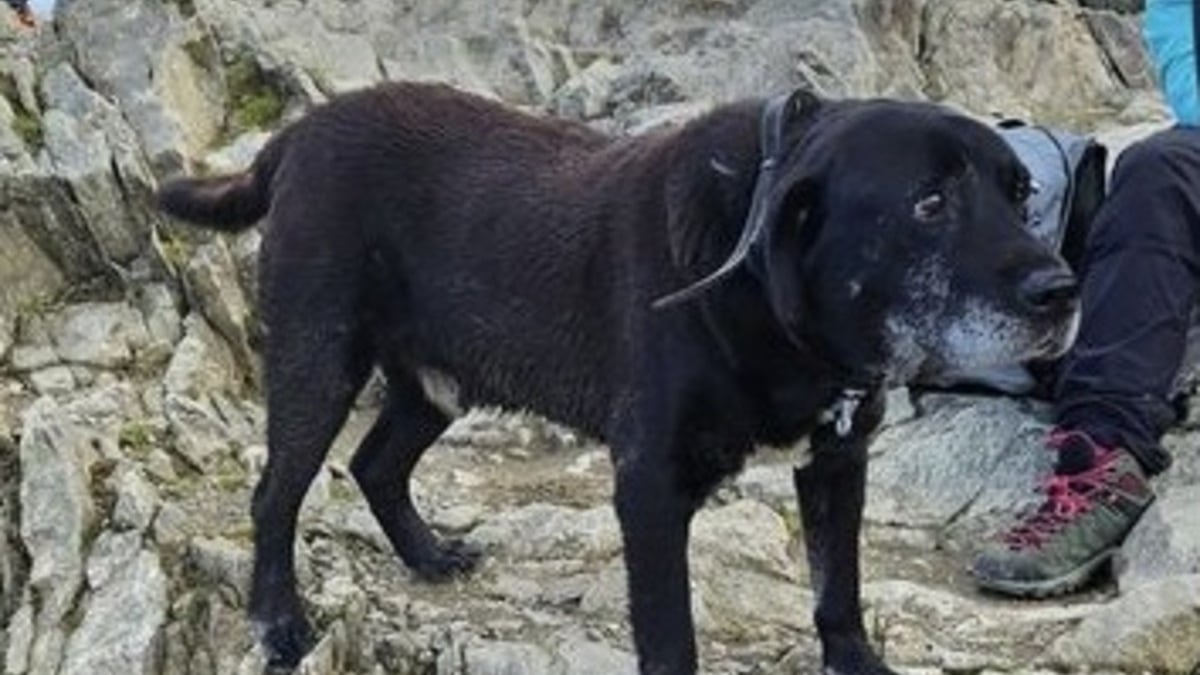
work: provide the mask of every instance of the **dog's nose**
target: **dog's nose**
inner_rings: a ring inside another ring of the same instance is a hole
[[[1033,271],[1022,281],[1019,287],[1020,298],[1031,311],[1040,314],[1044,314],[1068,309],[1079,300],[1080,294],[1079,284],[1074,274],[1062,267],[1052,267]]]

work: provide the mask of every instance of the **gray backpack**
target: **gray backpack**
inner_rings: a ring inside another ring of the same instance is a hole
[[[1091,222],[1105,195],[1107,149],[1093,137],[1025,123],[1019,120],[1006,120],[999,123],[996,129],[1030,171],[1034,188],[1027,202],[1028,226],[1039,240],[1060,253],[1074,270],[1079,270]],[[1021,395],[1035,392],[1051,365],[1033,363],[1005,365],[976,371],[960,371],[943,373],[922,384],[938,387],[983,389]]]

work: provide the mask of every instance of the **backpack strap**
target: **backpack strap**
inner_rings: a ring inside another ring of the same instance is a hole
[[[1066,181],[1066,185],[1061,203],[1059,216],[1061,225],[1059,235],[1059,240],[1055,242],[1056,248],[1061,247],[1069,221],[1076,188],[1076,179],[1075,170],[1072,164],[1070,156],[1054,133],[1042,125],[1033,125],[1029,127],[1043,134],[1057,150],[1062,166],[1063,173]]]

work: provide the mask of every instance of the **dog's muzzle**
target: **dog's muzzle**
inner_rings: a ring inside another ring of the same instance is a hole
[[[1077,277],[1062,265],[1035,270],[1027,275],[1018,285],[1017,298],[1023,310],[1038,323],[1046,326],[1044,336],[1035,347],[1036,356],[1042,358],[1057,358],[1066,352],[1074,342],[1079,325],[1081,304],[1081,289]]]
[[[1066,318],[1078,310],[1080,299],[1080,288],[1077,278],[1067,269],[1059,267],[1034,270],[1022,280],[1018,289],[1018,298],[1028,312],[1036,316],[1050,318],[1061,317]]]

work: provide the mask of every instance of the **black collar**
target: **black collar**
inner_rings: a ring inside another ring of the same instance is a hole
[[[714,285],[732,274],[749,256],[751,250],[759,245],[768,224],[767,196],[776,187],[778,168],[782,165],[786,152],[783,142],[788,112],[799,103],[799,96],[808,95],[800,90],[788,94],[778,96],[769,100],[764,107],[759,126],[761,159],[752,194],[750,207],[738,242],[726,261],[716,270],[693,284],[655,300],[652,306],[659,309],[694,299]]]

